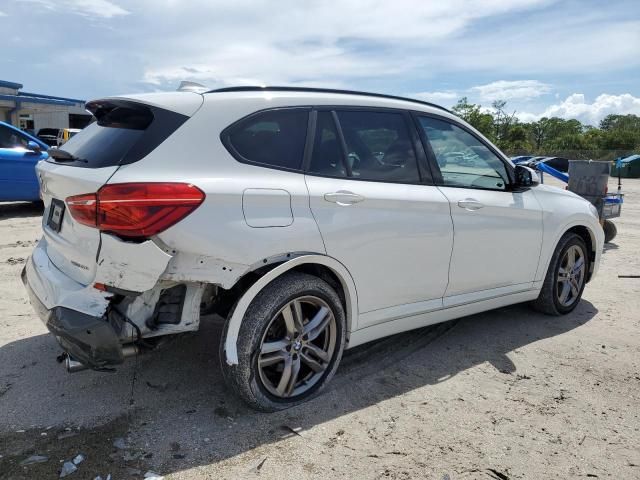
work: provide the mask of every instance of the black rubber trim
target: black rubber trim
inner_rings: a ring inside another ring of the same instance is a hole
[[[398,100],[424,105],[442,110],[451,113],[448,109],[436,104],[415,99],[398,96],[376,93],[359,91],[335,89],[331,89],[304,87],[270,86],[260,87],[262,86],[240,86],[236,87],[229,87],[211,90],[204,93],[248,92],[253,91],[280,92],[296,92],[319,93],[341,94],[348,95],[355,95]]]

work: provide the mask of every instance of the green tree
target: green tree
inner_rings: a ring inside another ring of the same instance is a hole
[[[454,113],[471,125],[491,140],[495,140],[494,131],[494,117],[489,113],[481,111],[481,106],[479,105],[469,103],[467,97],[462,97],[452,109],[453,113]]]

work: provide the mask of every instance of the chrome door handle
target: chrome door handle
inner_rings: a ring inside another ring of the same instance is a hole
[[[361,202],[365,200],[365,197],[355,193],[346,191],[337,191],[339,192],[328,193],[324,194],[325,201],[335,203],[342,206],[346,206]]]
[[[458,201],[458,206],[467,210],[476,210],[480,209],[484,207],[484,204],[474,199],[464,199],[466,200],[462,200]]]

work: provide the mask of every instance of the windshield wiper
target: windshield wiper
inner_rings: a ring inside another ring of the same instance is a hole
[[[88,163],[88,160],[77,157],[66,151],[58,148],[57,148],[47,150],[48,155],[56,161],[59,162],[67,162],[78,161]]]

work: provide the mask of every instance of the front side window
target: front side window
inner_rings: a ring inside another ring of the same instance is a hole
[[[21,147],[26,147],[28,143],[28,138],[21,135],[17,132],[13,130],[8,128],[4,128],[0,127],[0,148],[5,148],[9,149]]]
[[[505,190],[508,183],[508,175],[504,162],[477,138],[461,128],[449,122],[429,117],[419,117],[420,124],[431,146],[442,176],[442,182],[443,186]]]
[[[308,119],[308,111],[300,109],[266,111],[252,116],[233,127],[228,135],[228,141],[233,150],[244,160],[277,168],[300,169],[302,163],[306,138]]]
[[[416,183],[420,182],[415,152],[404,117],[400,112],[359,111],[337,111],[337,117],[344,140],[345,152],[341,144],[342,140],[335,125],[332,112],[324,111],[318,112],[316,133],[313,153],[309,169],[311,173],[336,177],[345,177],[357,180]]]

